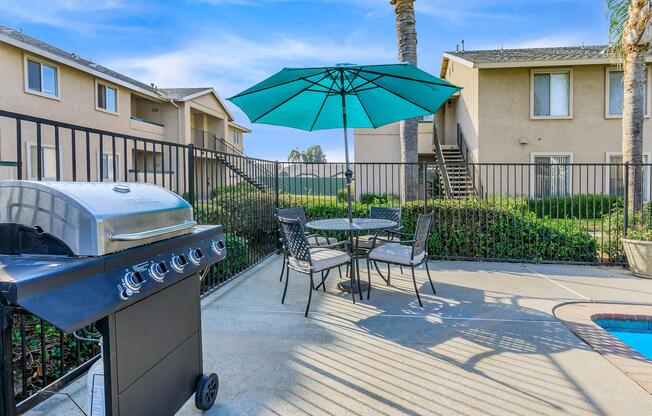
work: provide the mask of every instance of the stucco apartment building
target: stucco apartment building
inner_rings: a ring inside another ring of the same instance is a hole
[[[511,192],[518,193],[518,188],[531,195],[540,196],[596,191],[622,194],[622,169],[607,166],[586,168],[554,165],[568,163],[621,163],[621,121],[623,93],[622,72],[610,59],[605,46],[571,47],[485,50],[447,52],[443,54],[439,76],[464,88],[439,109],[434,122],[422,121],[419,130],[419,156],[422,161],[436,161],[435,138],[439,142],[445,160],[464,161],[482,164],[508,163],[537,164],[502,172],[514,177]],[[355,134],[355,150],[356,162],[400,161],[398,123],[378,129],[356,129]],[[467,170],[466,176],[476,174],[474,188],[487,190],[491,184],[481,183],[493,174],[477,166]],[[647,115],[644,124],[644,161],[649,163],[652,147],[652,125]],[[649,198],[649,168],[645,175],[646,198]],[[648,88],[647,99],[648,114],[652,104]],[[464,181],[454,178],[456,172],[449,172],[452,180]],[[501,191],[494,185],[494,193]],[[652,54],[646,60],[652,62]],[[432,132],[436,125],[436,137]]]
[[[149,143],[148,149],[143,142],[125,139],[121,136],[152,139],[171,144],[188,144],[236,153],[243,153],[243,135],[251,131],[236,123],[233,115],[213,88],[158,88],[128,77],[96,63],[5,26],[0,27],[0,110],[111,132],[112,136],[94,134],[86,141],[83,132],[62,128],[57,131],[59,154],[57,159],[55,147],[55,127],[45,124],[41,126],[41,179],[58,179],[99,180],[143,180],[147,171],[150,183],[156,175],[158,182],[179,180],[178,176],[183,174],[181,163],[176,167],[175,147]],[[9,117],[0,117],[0,162],[15,162],[19,153],[23,162],[21,167],[22,179],[37,179],[37,123],[21,122],[21,144],[18,150],[16,120]],[[17,168],[5,167],[0,170],[0,179],[17,177]],[[75,156],[73,161],[73,139]]]

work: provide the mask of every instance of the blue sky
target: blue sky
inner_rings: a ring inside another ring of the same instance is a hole
[[[181,1],[127,0],[22,0],[16,1],[0,0],[1,23],[22,30],[31,35],[105,65],[147,83],[153,82],[160,87],[213,86],[224,99],[267,77],[283,67],[333,64],[345,62],[362,64],[396,62],[394,14],[388,0],[193,0]],[[454,50],[457,43],[464,38],[467,50],[488,48],[562,46],[606,43],[607,27],[603,0],[417,0],[418,59],[421,69],[437,74],[443,51]],[[249,155],[269,159],[285,160],[291,148],[321,144],[330,162],[343,160],[342,131],[332,130],[310,133],[281,127],[252,125],[253,133],[247,136],[244,148]],[[251,126],[244,114],[232,106],[238,123]]]

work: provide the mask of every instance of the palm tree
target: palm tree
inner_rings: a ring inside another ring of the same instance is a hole
[[[326,156],[320,146],[321,145],[314,145],[309,147],[306,151],[302,151],[297,148],[294,149],[289,153],[288,158],[288,162],[298,162],[321,163],[326,163],[327,161]]]
[[[418,161],[418,119],[408,119],[400,122],[400,141],[401,163],[410,163],[413,165],[402,165],[402,180],[400,184],[401,194],[404,200],[414,200],[418,198],[417,190],[418,176],[418,168],[416,164]],[[408,62],[416,66],[417,64],[417,45],[416,22],[414,10],[414,0],[390,0],[390,4],[394,6],[396,15],[396,25],[398,48],[398,57],[400,62]]]
[[[641,164],[643,160],[642,150],[643,144],[643,120],[645,111],[646,89],[646,65],[645,60],[652,38],[652,31],[650,27],[651,9],[650,0],[606,0],[608,10],[610,46],[611,56],[623,64],[623,78],[624,89],[622,127],[622,146],[623,162],[631,164]],[[643,200],[643,168],[636,168],[629,171],[627,187],[629,208],[633,210],[641,210]]]

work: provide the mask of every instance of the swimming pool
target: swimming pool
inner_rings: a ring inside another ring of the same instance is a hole
[[[624,319],[597,319],[594,322],[615,337],[638,352],[646,358],[652,361],[652,321],[648,321]]]

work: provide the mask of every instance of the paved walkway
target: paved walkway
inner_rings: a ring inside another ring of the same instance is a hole
[[[280,258],[273,258],[204,301],[203,314],[205,369],[219,373],[221,386],[216,405],[207,415],[550,415],[652,415],[652,396],[578,339],[551,314],[557,304],[575,301],[615,301],[652,302],[652,281],[634,278],[621,268],[458,262],[430,262],[438,295],[431,294],[424,270],[417,272],[425,307],[419,308],[409,277],[400,275],[397,267],[392,273],[392,287],[388,287],[374,274],[371,300],[353,305],[348,294],[341,294],[335,287],[336,275],[328,280],[327,293],[314,293],[310,318],[303,317],[308,285],[306,277],[291,273],[286,305],[280,304],[283,285],[278,280]],[[79,414],[66,396],[55,396],[28,414]],[[83,381],[69,386],[68,391],[85,407]],[[198,415],[191,400],[179,414]]]

